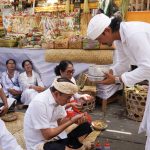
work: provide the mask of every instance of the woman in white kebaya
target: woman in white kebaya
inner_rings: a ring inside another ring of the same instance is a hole
[[[10,59],[6,61],[6,65],[7,69],[6,71],[2,73],[1,82],[3,87],[4,93],[5,93],[7,97],[12,98],[14,98],[18,100],[20,97],[22,92],[20,88],[18,78],[19,78],[19,74],[20,74],[16,69],[16,63],[14,59]]]
[[[39,93],[45,90],[44,84],[43,83],[38,73],[36,73],[33,69],[33,65],[31,61],[29,60],[24,60],[22,63],[22,67],[24,68],[25,72],[21,73],[19,79],[19,83],[21,87],[23,92],[21,98],[21,102],[25,105],[29,105],[29,104],[34,96],[38,93]]]

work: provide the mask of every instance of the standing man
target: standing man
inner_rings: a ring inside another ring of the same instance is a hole
[[[24,124],[24,130],[26,146],[27,150],[37,150],[42,144],[42,149],[47,150],[65,150],[69,148],[73,149],[77,149],[81,147],[83,139],[91,132],[92,132],[90,125],[87,121],[85,114],[79,114],[71,118],[66,118],[66,113],[64,105],[68,103],[73,95],[78,91],[77,85],[76,85],[68,79],[64,78],[58,78],[53,82],[53,86],[42,92],[36,95],[30,104],[25,115]],[[66,128],[73,124],[74,123],[78,123],[76,124],[80,125],[67,135],[65,131]]]
[[[116,65],[112,68],[108,74],[106,74],[106,79],[100,82],[100,83],[105,84],[118,84],[123,82],[126,86],[134,86],[135,84],[144,80],[146,80],[150,81],[150,24],[142,22],[122,22],[120,18],[115,18],[111,19],[105,15],[103,14],[98,14],[91,19],[89,23],[87,31],[87,35],[90,39],[97,40],[102,44],[107,44],[105,45],[111,46],[114,42],[114,44],[116,48],[117,57],[117,61]],[[147,139],[146,143],[145,150],[150,150],[150,87],[149,90],[145,109],[144,116],[139,129],[139,133],[145,131],[147,135]],[[130,63],[138,66],[135,70],[128,72],[129,70]]]

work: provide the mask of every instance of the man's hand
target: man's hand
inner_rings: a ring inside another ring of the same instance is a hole
[[[8,111],[8,105],[4,105],[4,107],[3,105],[1,110],[0,108],[0,116],[1,116],[7,113]]]
[[[86,113],[81,113],[83,114],[79,114],[71,118],[72,123],[75,123],[79,125],[87,121]]]
[[[100,81],[97,83],[109,85],[110,84],[115,84],[115,76],[114,76],[110,73],[105,73],[105,79],[101,81]]]

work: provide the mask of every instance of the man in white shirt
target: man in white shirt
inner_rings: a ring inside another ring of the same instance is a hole
[[[100,83],[105,84],[119,84],[123,82],[126,86],[130,87],[144,80],[146,80],[150,81],[150,24],[142,22],[121,22],[121,18],[114,18],[110,19],[110,18],[103,14],[98,14],[91,19],[88,26],[87,35],[90,38],[94,40],[98,40],[101,44],[105,44],[111,46],[113,42],[115,44],[117,56],[116,60],[117,60],[115,65],[113,67],[108,74],[106,72],[106,79],[100,82]],[[147,135],[147,140],[145,148],[145,150],[150,150],[150,88],[149,88],[145,110],[143,119],[139,129],[139,133],[145,131]],[[137,66],[135,70],[128,72],[130,64],[133,64]]]
[[[25,139],[27,150],[36,150],[38,146],[42,145],[44,150],[52,149],[57,149],[61,148],[61,150],[65,150],[66,147],[70,147],[77,148],[81,147],[82,145],[80,141],[84,136],[86,136],[92,131],[90,127],[89,123],[85,122],[87,121],[85,114],[79,114],[74,117],[70,118],[65,118],[66,116],[66,112],[64,106],[77,91],[78,89],[76,84],[65,78],[58,78],[53,82],[53,86],[43,92],[40,93],[36,95],[29,105],[29,106],[25,115],[24,124],[24,129]],[[79,128],[82,127],[86,127],[85,132],[80,132],[77,136],[76,134],[77,132],[69,134],[68,139],[66,133],[64,130],[75,122],[79,124]],[[49,142],[45,142],[49,140],[51,141]]]
[[[3,121],[0,119],[0,150],[23,150],[20,146],[20,144],[19,146],[16,140],[13,136],[7,129]]]

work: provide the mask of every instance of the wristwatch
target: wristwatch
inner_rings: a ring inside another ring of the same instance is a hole
[[[116,85],[120,85],[122,83],[119,77],[116,76],[115,79],[115,83]]]

